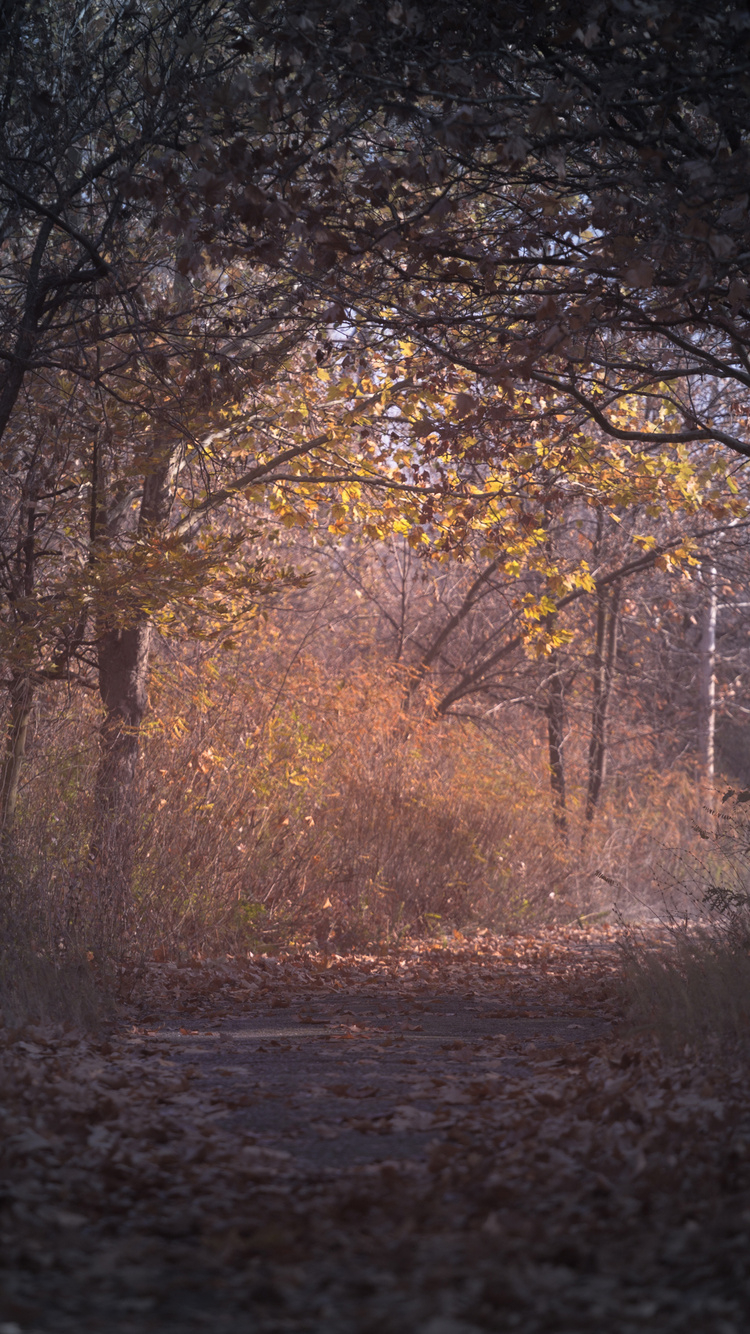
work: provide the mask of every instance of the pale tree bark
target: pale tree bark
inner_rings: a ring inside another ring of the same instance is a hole
[[[702,819],[713,810],[715,795],[715,767],[716,631],[718,605],[717,600],[717,575],[715,565],[711,564],[705,568],[704,575],[705,596],[701,620],[701,637],[699,647],[698,691],[699,695],[698,722],[699,757],[699,797]]]
[[[587,824],[592,822],[598,805],[604,780],[606,775],[608,714],[617,648],[620,590],[620,585],[615,585],[612,589],[600,588],[597,593],[597,611],[593,674],[593,693],[591,731],[589,746],[587,795],[585,817]]]

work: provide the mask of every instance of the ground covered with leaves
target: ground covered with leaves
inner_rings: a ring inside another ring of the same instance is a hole
[[[621,955],[613,932],[557,930],[528,938],[482,935],[437,946],[419,942],[388,955],[193,960],[180,967],[160,961],[134,976],[127,1010],[107,1038],[40,1029],[0,1030],[2,1136],[0,1334],[155,1331],[330,1331],[335,1334],[472,1334],[481,1331],[697,1331],[703,1334],[741,1334],[750,1318],[750,1105],[742,1051],[662,1053],[648,1036],[629,1033],[622,1023]]]

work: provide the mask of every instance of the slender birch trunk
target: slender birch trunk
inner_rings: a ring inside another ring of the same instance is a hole
[[[702,818],[713,809],[715,796],[715,709],[716,687],[715,668],[716,662],[717,584],[716,566],[712,564],[705,571],[706,594],[702,615],[698,679],[699,692],[698,725],[699,755],[699,795]]]

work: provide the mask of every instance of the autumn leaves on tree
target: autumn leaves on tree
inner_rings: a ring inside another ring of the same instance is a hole
[[[30,719],[39,689],[96,691],[101,701],[100,760],[87,856],[120,903],[132,882],[137,763],[155,633],[221,641],[239,632],[274,591],[305,582],[279,552],[278,533],[313,531],[334,548],[402,538],[428,569],[472,567],[462,600],[432,622],[402,678],[403,710],[426,703],[441,719],[494,709],[505,692],[499,673],[520,654],[536,681],[533,707],[547,718],[554,827],[566,836],[566,705],[584,638],[592,685],[585,822],[592,824],[606,775],[607,725],[628,582],[648,571],[693,575],[745,521],[745,492],[733,465],[750,454],[746,430],[750,343],[747,264],[748,25],[735,7],[617,5],[573,6],[239,3],[181,0],[145,7],[122,0],[95,0],[79,9],[17,2],[0,10],[4,135],[0,161],[0,385],[2,650],[8,701],[0,805],[7,844],[16,814]],[[484,635],[469,634],[480,610],[489,617]]]

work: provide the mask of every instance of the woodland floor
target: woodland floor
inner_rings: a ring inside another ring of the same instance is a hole
[[[481,1331],[742,1334],[750,1324],[750,1099],[741,1057],[663,1056],[648,1039],[625,1034],[618,1012],[618,940],[604,929],[501,939],[487,935],[437,948],[419,943],[395,955],[154,964],[137,981],[127,1014],[105,1039],[45,1030],[0,1031],[0,1334],[169,1334],[304,1331],[314,1334],[468,1334]]]

